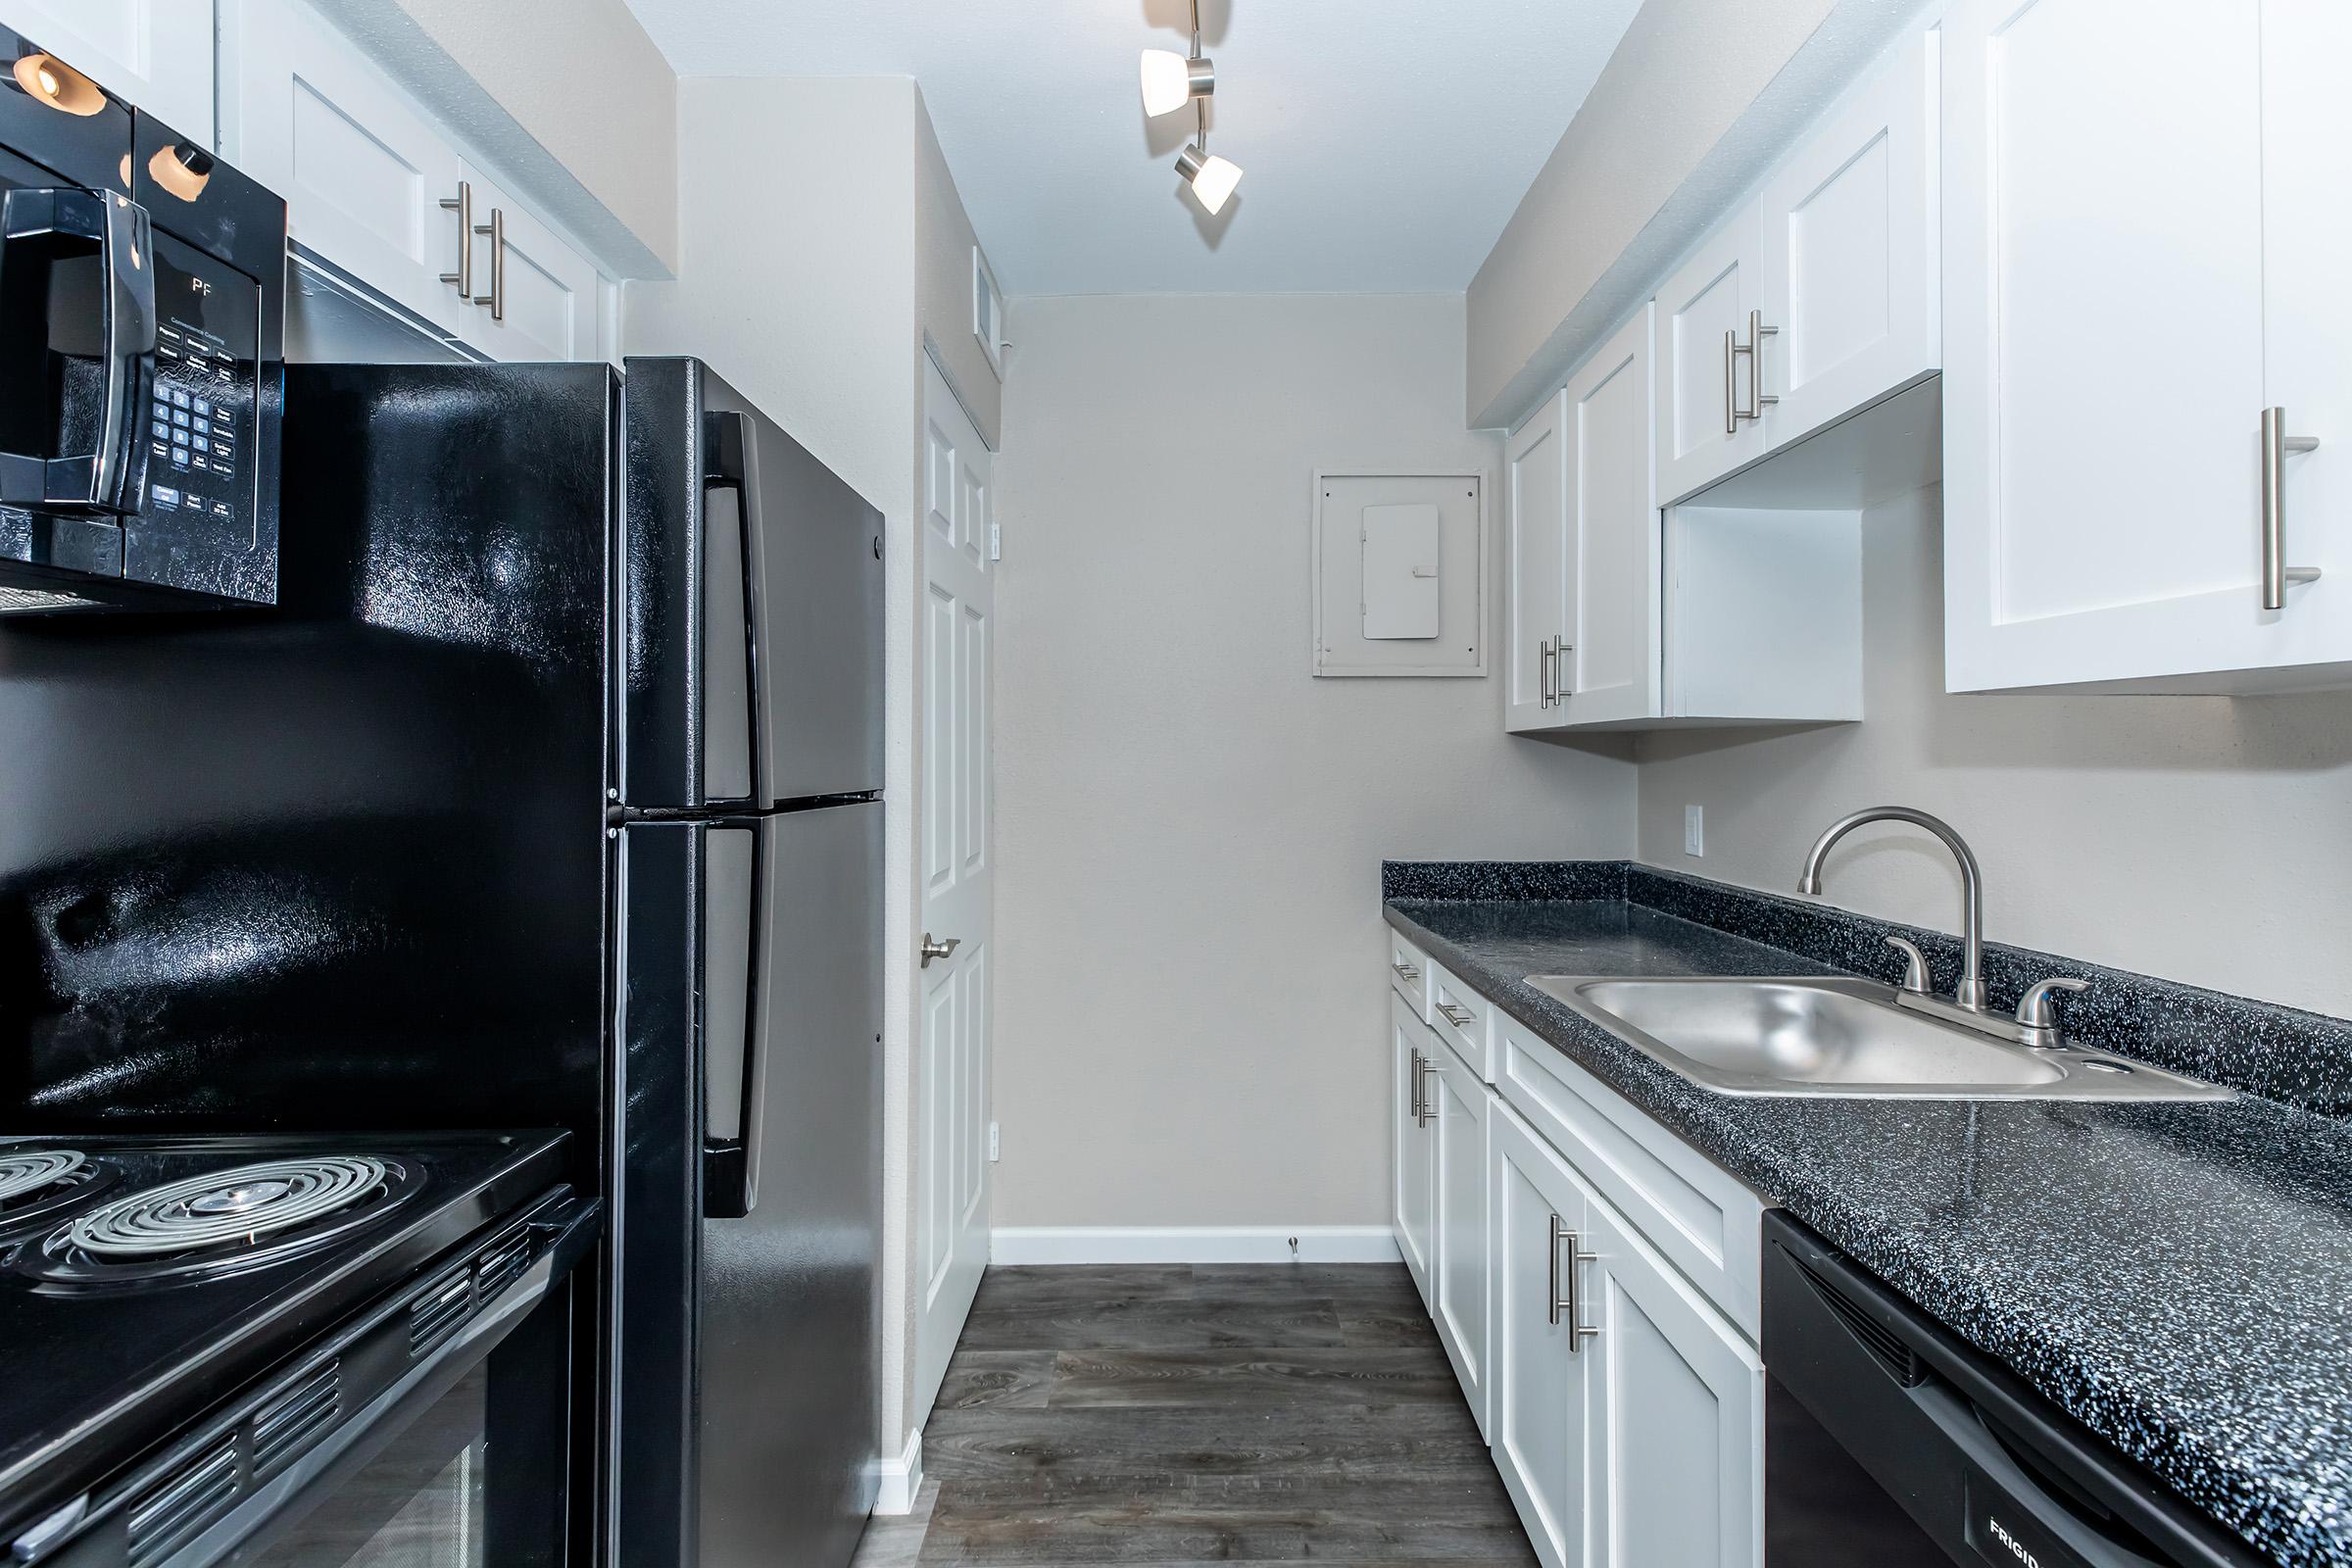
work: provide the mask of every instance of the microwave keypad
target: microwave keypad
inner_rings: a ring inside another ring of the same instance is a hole
[[[149,507],[160,512],[193,508],[224,518],[240,514],[249,487],[239,476],[251,440],[252,403],[250,360],[196,323],[174,319],[159,325],[154,390],[149,412]]]

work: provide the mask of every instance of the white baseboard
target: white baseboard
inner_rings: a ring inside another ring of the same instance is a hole
[[[911,1512],[922,1482],[922,1431],[918,1428],[909,1435],[904,1449],[898,1456],[881,1458],[876,1465],[878,1484],[873,1512],[877,1515],[904,1515]]]
[[[991,1262],[1000,1265],[1219,1263],[1375,1263],[1400,1260],[1392,1230],[1386,1226],[1257,1226],[1244,1227],[1000,1227],[991,1232]]]

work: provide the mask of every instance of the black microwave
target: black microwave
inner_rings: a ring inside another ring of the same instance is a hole
[[[286,220],[284,201],[22,35],[0,26],[0,613],[209,610],[276,603],[278,578],[278,480]]]

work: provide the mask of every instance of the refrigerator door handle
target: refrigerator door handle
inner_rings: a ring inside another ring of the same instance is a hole
[[[718,410],[704,414],[705,491],[732,491],[736,501],[743,648],[743,682],[746,705],[745,731],[748,754],[748,804],[758,807],[767,805],[766,755],[762,703],[760,635],[762,612],[758,541],[760,529],[755,446],[750,418],[740,411]]]
[[[704,864],[704,1061],[703,1211],[706,1218],[728,1219],[746,1217],[757,1206],[761,1110],[766,1063],[761,1044],[761,968],[768,924],[765,824],[758,818],[713,821],[702,833]],[[743,952],[737,956],[722,938],[726,907],[745,908]],[[747,858],[712,853],[719,836],[742,834]]]

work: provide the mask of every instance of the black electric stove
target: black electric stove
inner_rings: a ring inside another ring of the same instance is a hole
[[[588,1207],[562,1186],[564,1133],[485,1133],[319,1136],[0,1139],[0,1544],[38,1561],[111,1515],[121,1558],[136,1563],[190,1560],[191,1543],[267,1488],[289,1423],[270,1424],[270,1396],[289,1368],[303,1435],[322,1436],[395,1390],[468,1313],[482,1313],[557,1235]]]

